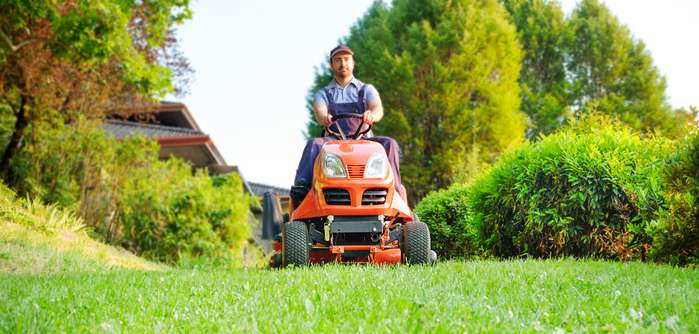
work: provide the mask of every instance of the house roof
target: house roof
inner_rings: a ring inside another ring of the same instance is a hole
[[[148,120],[150,115],[156,115],[151,120],[155,120],[162,125],[201,131],[201,129],[184,103],[164,101],[156,104],[134,106],[120,110],[121,114],[113,115],[116,117],[124,113],[130,115],[127,120],[138,121]]]
[[[289,197],[290,189],[275,186],[258,183],[253,182],[249,182],[253,194],[257,196],[263,196],[265,192],[270,192],[281,197]]]
[[[147,137],[156,139],[161,147],[160,154],[160,158],[166,159],[170,156],[175,156],[191,161],[196,168],[208,168],[211,166],[226,166],[225,160],[218,150],[209,136],[198,130],[153,124],[116,120],[107,120],[101,127],[119,139],[125,138],[139,134]]]
[[[157,138],[164,137],[184,137],[205,135],[200,130],[171,126],[162,125],[119,120],[106,120],[102,127],[107,131],[119,139],[137,134],[143,135],[147,137]]]

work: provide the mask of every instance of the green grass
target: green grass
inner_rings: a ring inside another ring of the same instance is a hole
[[[168,267],[144,260],[124,250],[106,245],[91,238],[84,228],[83,221],[70,211],[54,205],[46,205],[37,200],[16,198],[12,192],[0,182],[0,272],[31,273],[69,272],[102,270],[116,267],[146,270],[164,270]]]
[[[136,256],[122,249],[109,246],[94,240],[81,230],[71,230],[58,227],[47,230],[7,222],[0,220],[0,272],[31,273],[41,274],[63,272],[75,272],[96,271],[114,268],[127,268],[145,270],[166,270],[167,266],[154,263]]]
[[[278,270],[252,269],[225,270],[206,265],[203,269],[173,269],[144,260],[125,251],[94,241],[82,228],[82,222],[68,211],[29,200],[15,200],[0,189],[0,333],[35,332],[294,332],[387,333],[420,332],[699,332],[699,270],[648,264],[566,260],[444,262],[432,267],[327,266]]]
[[[699,271],[688,268],[678,268],[639,263],[615,263],[591,261],[556,260],[552,261],[485,261],[440,263],[432,267],[406,267],[328,266],[279,270],[250,269],[232,270],[173,270],[158,272],[131,270],[105,270],[94,272],[62,272],[50,274],[0,273],[0,332],[11,332],[326,332],[357,333],[450,332],[699,332]]]

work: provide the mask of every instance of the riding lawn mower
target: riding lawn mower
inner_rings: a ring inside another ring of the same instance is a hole
[[[293,193],[288,213],[281,225],[281,237],[274,242],[274,253],[270,261],[271,267],[296,266],[329,262],[387,264],[430,264],[436,262],[436,253],[432,251],[428,226],[419,220],[407,204],[405,188],[396,189],[393,172],[382,144],[362,139],[372,128],[360,126],[354,134],[346,135],[339,126],[333,131],[330,126],[324,130],[336,138],[325,143],[315,161],[313,175],[313,184],[302,190],[306,195],[294,200]],[[333,118],[333,123],[346,118],[363,118],[357,114],[341,114]],[[292,188],[292,193],[299,190]]]

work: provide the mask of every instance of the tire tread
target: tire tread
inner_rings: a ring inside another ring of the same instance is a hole
[[[431,245],[429,230],[428,226],[424,222],[415,221],[404,224],[404,250],[407,264],[426,264],[431,263],[431,259],[430,255]]]
[[[308,231],[305,223],[301,221],[293,221],[286,223],[285,230],[284,247],[285,265],[308,265],[309,253],[307,241]]]

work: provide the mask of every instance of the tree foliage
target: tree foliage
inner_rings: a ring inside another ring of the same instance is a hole
[[[570,85],[566,77],[566,58],[568,54],[568,42],[570,38],[563,12],[557,2],[544,0],[501,0],[503,5],[510,15],[510,19],[517,29],[519,40],[522,46],[523,54],[520,82],[522,98],[521,109],[529,118],[527,133],[527,138],[535,138],[540,134],[547,134],[554,131],[571,118],[571,100],[569,96]]]
[[[521,143],[524,131],[524,117],[519,111],[519,88],[517,81],[520,69],[521,55],[514,28],[507,20],[506,13],[496,1],[470,0],[455,1],[437,0],[417,1],[397,0],[389,7],[377,0],[344,41],[355,51],[357,77],[376,86],[380,91],[385,110],[384,120],[374,126],[377,133],[395,138],[401,145],[403,156],[401,172],[412,199],[419,199],[429,191],[447,186],[456,180],[467,178],[484,163],[490,162],[502,152]],[[317,75],[313,91],[326,85],[331,77],[324,65]],[[310,122],[308,134],[316,134],[315,123]]]
[[[157,144],[142,137],[126,138],[118,141],[108,136],[99,125],[104,115],[127,114],[177,88],[182,89],[191,70],[179,51],[173,31],[175,25],[190,17],[189,0],[107,0],[87,1],[77,0],[47,1],[10,0],[0,4],[0,138],[9,138],[0,149],[4,153],[0,166],[3,176],[20,195],[61,206],[78,214],[95,233],[107,241],[153,259],[176,262],[183,258],[216,258],[230,264],[241,263],[241,249],[250,237],[248,217],[251,200],[244,190],[240,178],[235,174],[214,178],[201,171],[193,172],[191,166],[179,160],[159,161]]]
[[[519,142],[522,126],[518,108],[527,115],[526,136],[536,141],[539,135],[552,133],[571,120],[592,112],[607,114],[644,133],[656,133],[672,138],[681,138],[688,130],[693,120],[692,110],[674,109],[667,102],[665,81],[658,71],[642,41],[637,39],[597,0],[582,0],[567,19],[558,3],[550,0],[499,0],[504,12],[491,1],[395,1],[390,7],[380,1],[375,2],[343,40],[355,51],[357,77],[373,84],[380,90],[386,112],[385,119],[375,127],[378,133],[396,138],[402,146],[404,159],[402,171],[414,199],[421,198],[427,191],[449,186],[453,181],[466,180],[480,171],[484,163],[491,162],[503,151]],[[327,64],[321,64],[307,101],[310,111],[312,92],[326,85],[333,78]],[[310,113],[307,135],[316,137],[321,131]],[[511,37],[511,29],[503,19],[515,26],[521,53]]]
[[[528,137],[535,139],[537,135],[551,133],[572,118],[591,112],[601,112],[619,118],[634,129],[644,132],[656,132],[672,138],[679,138],[687,132],[687,113],[682,110],[674,111],[667,102],[665,80],[653,64],[652,58],[642,41],[634,38],[629,30],[602,4],[595,0],[581,0],[567,20],[557,2],[548,0],[501,0],[518,32],[524,55],[520,80],[522,88],[522,109],[529,117]]]
[[[9,184],[13,183],[12,171],[9,166],[12,159],[26,141],[35,141],[38,136],[36,124],[50,118],[60,118],[65,121],[75,120],[79,115],[99,117],[141,100],[161,96],[172,90],[172,71],[164,65],[178,63],[183,66],[175,72],[186,74],[187,63],[174,60],[182,55],[177,52],[172,36],[172,27],[190,16],[188,0],[119,1],[115,0],[85,1],[72,0],[56,1],[12,0],[0,2],[0,103],[9,114],[13,124],[9,131],[9,141],[0,160],[0,171]]]
[[[572,93],[573,105],[579,114],[592,110],[618,116],[623,122],[638,130],[649,132],[656,130],[663,134],[673,136],[682,135],[665,95],[666,84],[665,80],[653,64],[651,57],[643,42],[633,38],[628,28],[620,24],[610,11],[596,0],[582,0],[574,11],[567,23],[570,34],[574,39],[569,47],[570,62],[569,69],[572,79]]]

